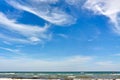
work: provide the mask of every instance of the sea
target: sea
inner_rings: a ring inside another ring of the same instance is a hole
[[[44,79],[55,78],[59,78],[72,77],[87,78],[103,78],[112,79],[119,78],[120,80],[120,72],[112,71],[106,71],[108,72],[102,71],[92,71],[94,72],[90,71],[81,71],[77,72],[0,72],[0,78],[17,78],[32,79],[36,79],[40,78]]]

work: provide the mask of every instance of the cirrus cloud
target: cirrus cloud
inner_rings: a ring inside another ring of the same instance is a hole
[[[109,18],[110,20],[114,25],[113,27],[112,25],[112,29],[117,33],[120,34],[120,19],[119,15],[120,11],[120,4],[119,6],[120,0],[113,0],[115,1],[111,0],[87,0],[84,5],[84,7],[88,9],[88,10],[92,10],[96,15],[103,15]]]
[[[23,24],[18,23],[16,20],[11,19],[7,18],[7,17],[4,13],[0,12],[0,27],[6,29],[4,30],[8,30],[10,32],[8,33],[13,33],[21,36],[23,38],[12,37],[11,39],[10,36],[8,36],[2,33],[0,33],[0,38],[7,40],[14,41],[23,42],[27,43],[25,42],[41,42],[41,41],[49,38],[49,34],[47,34],[47,32],[49,25],[45,25],[44,27],[38,26],[29,25]]]
[[[6,2],[15,8],[21,10],[26,11],[35,15],[38,16],[38,17],[43,19],[51,23],[58,25],[68,25],[73,24],[76,20],[73,16],[68,14],[69,13],[64,12],[66,11],[64,10],[60,7],[56,6],[53,6],[51,5],[59,2],[59,0],[26,0],[23,2],[20,0],[6,0]]]

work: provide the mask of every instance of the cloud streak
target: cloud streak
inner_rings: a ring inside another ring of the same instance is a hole
[[[6,2],[15,8],[21,10],[26,11],[35,15],[38,16],[38,17],[43,19],[51,23],[58,25],[69,25],[74,23],[76,19],[71,15],[67,14],[62,8],[55,6],[57,7],[51,6],[55,4],[55,3],[59,3],[59,0],[48,0],[50,1],[46,0],[45,1],[43,0],[26,0],[23,2],[20,0],[13,0],[15,1],[11,0],[6,0]]]
[[[24,38],[14,38],[14,37],[11,39],[10,40],[22,42],[40,42],[45,39],[49,38],[49,34],[48,36],[47,32],[49,25],[45,25],[44,27],[29,25],[21,24],[19,23],[15,20],[14,20],[7,18],[7,16],[1,12],[0,13],[0,27],[1,27],[7,30],[12,33],[12,32],[19,35],[23,37]],[[5,35],[1,33],[0,35],[0,39],[1,38],[8,40],[7,39],[9,40],[10,37],[9,36],[5,36]]]
[[[99,15],[103,15],[109,18],[110,20],[114,25],[113,27],[112,25],[112,29],[117,33],[120,34],[120,19],[119,15],[120,11],[120,4],[119,6],[120,1],[118,0],[113,0],[115,1],[111,0],[87,0],[84,5],[84,7],[88,9],[93,11],[95,14]]]
[[[96,58],[92,56],[83,56],[77,55],[79,56],[73,56],[65,57],[61,59],[37,59],[29,58],[24,56],[20,57],[22,56],[16,57],[18,56],[10,58],[0,57],[0,66],[1,64],[0,69],[2,71],[97,71],[95,70],[100,71],[108,71],[112,70],[114,71],[118,71],[119,69],[120,63],[116,64],[116,62],[111,61],[107,60],[103,60],[99,61],[101,60],[98,61],[98,58]]]
[[[66,3],[73,6],[77,7],[81,7],[80,6],[83,0],[65,0]]]
[[[14,49],[2,47],[0,47],[0,49],[10,52],[14,53],[17,54],[15,53],[20,53],[20,50],[18,49]]]
[[[9,58],[0,57],[0,63],[1,67],[0,65],[0,70],[4,70],[11,71],[11,70],[16,71],[25,71],[23,70],[28,71],[59,71],[57,70],[62,71],[69,71],[74,70],[72,71],[76,70],[80,70],[81,67],[81,69],[83,68],[83,64],[87,63],[87,62],[92,60],[92,57],[84,56],[73,56],[59,60],[42,60],[38,59],[22,58],[19,57],[18,59],[17,57],[15,58],[7,59]]]

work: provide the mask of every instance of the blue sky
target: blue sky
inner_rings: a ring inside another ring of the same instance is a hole
[[[105,0],[23,0],[0,0],[0,71],[104,71],[102,70],[111,71],[116,71],[120,70],[119,65],[120,67],[120,49],[119,51],[120,45],[120,25],[119,21],[120,19],[119,15],[120,9],[119,0],[114,0],[114,2],[111,0],[103,1]]]

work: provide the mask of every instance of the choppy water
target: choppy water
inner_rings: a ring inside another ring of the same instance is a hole
[[[83,77],[81,78],[85,77],[98,78],[120,78],[120,72],[0,72],[0,78],[60,78],[72,76],[77,77]]]

